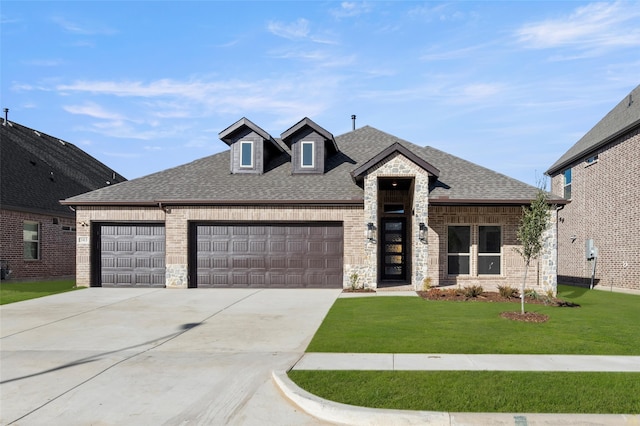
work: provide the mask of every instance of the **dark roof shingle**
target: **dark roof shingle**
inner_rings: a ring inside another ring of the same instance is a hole
[[[0,202],[3,208],[31,211],[52,214],[73,215],[69,208],[60,204],[61,200],[103,187],[110,184],[126,181],[125,178],[74,145],[70,143],[32,129],[14,122],[0,124],[0,170]]]
[[[281,140],[276,140],[286,152],[272,162],[277,164],[262,175],[248,174],[230,174],[229,150],[187,164],[68,199],[64,203],[72,205],[110,204],[133,205],[141,204],[154,205],[159,203],[174,204],[264,204],[282,203],[317,204],[345,203],[362,204],[364,196],[362,187],[355,183],[350,173],[393,144],[398,143],[438,170],[440,174],[431,191],[432,202],[470,202],[494,204],[527,202],[535,197],[537,188],[430,147],[421,147],[371,127],[366,126],[334,138],[340,151],[328,159],[325,175],[291,175],[290,150]]]
[[[632,128],[640,126],[640,84],[631,92],[575,144],[564,154],[547,170],[546,174],[552,175],[579,159],[596,150]]]

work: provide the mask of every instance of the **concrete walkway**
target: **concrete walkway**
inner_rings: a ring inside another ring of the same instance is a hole
[[[301,359],[291,368],[295,370],[355,370],[396,371],[402,370],[417,371],[451,371],[458,370],[511,371],[618,372],[640,372],[640,356],[608,356],[586,355],[502,355],[480,354],[475,355],[465,354],[401,354],[359,353],[305,353]]]

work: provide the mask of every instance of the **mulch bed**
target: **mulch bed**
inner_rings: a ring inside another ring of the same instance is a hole
[[[479,295],[475,297],[469,297],[453,289],[439,289],[437,288],[426,291],[417,291],[418,295],[423,298],[429,300],[437,300],[467,302],[506,302],[519,303],[522,301],[518,295],[510,298],[503,297],[497,292],[483,292]],[[503,318],[517,321],[539,323],[545,322],[550,318],[546,315],[533,312],[526,312],[522,314],[519,312],[503,312],[499,315]],[[560,307],[578,307],[581,305],[555,298],[537,298],[525,297],[525,304],[536,304]]]

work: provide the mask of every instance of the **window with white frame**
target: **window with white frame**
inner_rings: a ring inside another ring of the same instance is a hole
[[[306,168],[313,168],[315,164],[314,153],[314,141],[301,141],[301,167]]]
[[[564,179],[564,198],[568,200],[571,199],[571,195],[572,175],[572,170],[573,169],[569,168],[563,172]]]
[[[501,226],[490,225],[492,226],[478,226],[478,275],[501,275],[501,248],[502,244],[501,237]]]
[[[448,255],[448,275],[470,275],[470,270],[471,235],[471,226],[448,226],[448,233],[447,247]]]
[[[40,226],[38,222],[25,221],[23,224],[23,251],[25,260],[38,260],[40,257]]]
[[[240,167],[249,168],[253,167],[253,141],[240,141]]]

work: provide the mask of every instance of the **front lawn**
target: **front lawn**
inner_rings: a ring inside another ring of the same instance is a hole
[[[516,303],[495,303],[432,301],[410,297],[384,297],[342,298],[337,300],[307,348],[308,352],[402,353],[523,354],[581,354],[604,355],[640,355],[640,296],[591,290],[567,286],[559,286],[559,298],[578,303],[580,307],[557,307],[529,304],[525,306],[525,310],[543,313],[551,317],[546,323],[524,323],[501,318],[499,314],[505,311],[518,311],[521,307]]]
[[[559,298],[582,305],[574,308],[526,304],[526,310],[548,314],[551,320],[544,323],[523,323],[502,318],[498,315],[504,311],[519,311],[518,303],[451,302],[404,297],[377,297],[338,299],[308,347],[307,352],[449,353],[640,355],[640,296],[606,292],[559,285]],[[368,407],[458,412],[570,413],[640,414],[640,373],[527,372],[483,371],[307,371],[295,370],[289,372],[289,377],[306,390],[323,398],[349,404]]]
[[[640,373],[528,372],[456,371],[310,371],[294,370],[289,372],[289,377],[306,390],[323,398],[347,404],[377,408],[459,412],[563,413],[640,414]]]
[[[75,285],[75,280],[60,280],[58,281],[21,282],[12,282],[8,283],[4,281],[0,283],[0,305],[7,304],[50,295],[71,291],[78,289]]]

